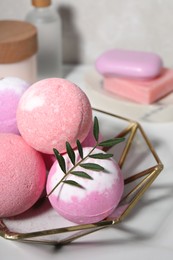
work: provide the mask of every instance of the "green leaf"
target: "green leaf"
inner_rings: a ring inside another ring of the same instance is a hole
[[[57,149],[53,148],[54,153],[57,160],[61,169],[65,174],[66,172],[66,168],[65,161],[63,157],[59,152]]]
[[[81,144],[79,140],[77,140],[76,144],[77,142],[77,146],[79,153],[80,156],[83,160],[83,149]]]
[[[61,169],[65,174],[55,186],[52,190],[47,196],[48,196],[58,187],[60,183],[68,184],[77,187],[84,189],[84,187],[77,182],[72,180],[67,180],[67,176],[71,174],[80,178],[84,178],[92,180],[93,178],[87,173],[83,169],[80,171],[75,170],[77,166],[80,166],[85,169],[96,171],[102,171],[106,173],[110,173],[105,168],[100,165],[96,163],[85,163],[85,159],[89,158],[100,159],[107,159],[111,158],[114,154],[105,153],[101,151],[97,153],[94,154],[92,153],[97,146],[110,147],[119,143],[125,140],[125,138],[113,138],[99,143],[99,123],[97,117],[94,118],[93,129],[93,134],[96,141],[96,145],[93,148],[88,154],[84,156],[83,154],[83,150],[81,142],[78,139],[76,142],[77,148],[80,156],[80,160],[77,162],[76,158],[75,153],[70,144],[70,143],[66,142],[66,150],[69,157],[73,165],[69,170],[66,169],[66,165],[64,157],[60,154],[58,150],[54,148],[53,151]]]
[[[99,137],[99,125],[97,117],[94,117],[93,133],[95,140],[98,141]]]
[[[89,155],[90,158],[99,159],[108,159],[114,156],[112,155],[114,154],[110,154],[106,153],[107,154],[103,153],[96,153],[98,154],[93,154]]]
[[[98,146],[109,147],[117,144],[124,141],[126,139],[124,138],[113,138],[115,139],[110,139],[99,143]]]
[[[104,168],[101,166],[97,164],[93,163],[83,163],[85,164],[80,164],[80,166],[86,169],[97,171],[104,171]]]
[[[73,186],[80,188],[85,189],[83,186],[76,182],[72,180],[66,180],[62,182],[70,185]]]
[[[66,150],[71,161],[74,166],[75,164],[75,155],[74,151],[71,146],[69,142],[66,142]]]
[[[86,173],[82,171],[72,171],[71,174],[76,176],[88,179],[93,180],[93,178],[89,175]]]

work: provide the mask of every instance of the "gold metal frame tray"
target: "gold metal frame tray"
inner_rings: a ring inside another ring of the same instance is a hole
[[[125,142],[122,143],[110,149],[114,154],[115,159],[118,160],[119,165],[122,169],[124,176],[125,189],[121,200],[115,211],[105,220],[92,224],[75,225],[70,222],[61,220],[57,213],[55,214],[53,209],[49,208],[47,200],[41,200],[28,211],[21,215],[13,218],[0,220],[0,236],[6,239],[11,240],[30,243],[40,243],[50,245],[64,245],[86,235],[107,227],[114,226],[124,220],[139,201],[145,192],[147,190],[163,169],[163,165],[141,125],[137,122],[114,114],[102,111],[98,109],[93,109],[94,114],[96,114],[99,120],[102,133],[106,133],[107,137],[125,137]],[[48,225],[51,223],[52,226]]]

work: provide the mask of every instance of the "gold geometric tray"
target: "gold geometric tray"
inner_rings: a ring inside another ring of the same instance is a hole
[[[46,215],[42,216],[42,212],[47,201],[43,201],[40,205],[37,202],[37,207],[34,207],[29,211],[18,217],[7,219],[0,219],[0,236],[6,239],[11,240],[30,243],[40,243],[50,245],[57,245],[59,246],[67,244],[79,238],[104,228],[116,225],[125,219],[129,215],[131,211],[139,201],[145,192],[147,190],[163,169],[163,165],[152,145],[141,125],[137,122],[114,114],[102,111],[97,109],[93,109],[95,115],[97,115],[102,133],[106,133],[110,137],[125,137],[125,141],[115,147],[110,149],[114,154],[115,159],[119,162],[119,165],[122,169],[124,176],[125,189],[121,200],[115,211],[106,219],[97,223],[91,224],[74,225],[74,224],[67,221],[59,227],[54,222],[54,220],[57,216]],[[40,211],[40,218],[39,222],[44,223],[42,228],[36,224],[33,231],[33,225],[28,227],[23,224],[27,218],[29,222],[34,221],[34,216],[31,215],[35,211],[38,215]],[[47,221],[49,218],[53,223],[53,227],[49,228],[44,225]],[[22,231],[17,227],[24,226]]]

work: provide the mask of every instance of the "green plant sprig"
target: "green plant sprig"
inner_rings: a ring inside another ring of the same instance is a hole
[[[70,160],[73,165],[68,171],[67,171],[65,162],[64,157],[60,154],[58,150],[54,148],[53,150],[56,158],[62,171],[64,172],[64,175],[51,191],[49,192],[47,196],[50,196],[57,187],[63,182],[63,183],[78,187],[84,189],[84,187],[77,182],[72,180],[66,180],[67,176],[71,174],[79,177],[88,179],[93,180],[93,179],[89,174],[84,171],[74,171],[77,166],[83,167],[81,168],[90,170],[99,171],[105,171],[104,167],[100,166],[99,164],[93,163],[84,163],[84,162],[87,158],[102,159],[108,159],[114,156],[112,155],[114,154],[105,153],[107,154],[100,152],[101,153],[92,154],[93,151],[99,146],[106,147],[110,147],[115,145],[125,140],[125,138],[117,138],[109,139],[105,141],[101,142],[99,142],[99,123],[97,117],[94,118],[93,133],[94,137],[96,141],[95,145],[86,156],[83,156],[83,148],[79,140],[78,139],[76,143],[79,154],[81,159],[77,162],[76,163],[75,153],[71,146],[69,142],[66,142],[66,151]]]

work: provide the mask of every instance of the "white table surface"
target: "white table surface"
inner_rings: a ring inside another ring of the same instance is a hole
[[[22,244],[22,243],[7,241],[0,237],[0,259],[26,260],[30,259],[34,260],[61,259],[80,259],[85,260],[97,258],[101,260],[106,259],[119,259],[117,260],[134,259],[149,260],[154,258],[158,260],[173,258],[173,121],[171,121],[171,115],[162,114],[159,119],[156,112],[156,118],[147,120],[145,109],[137,110],[132,105],[126,115],[140,122],[156,151],[163,163],[165,168],[146,193],[138,205],[133,210],[131,214],[122,223],[117,226],[98,231],[80,239],[66,246],[56,250],[53,247],[47,246]],[[92,68],[88,66],[79,66],[71,71],[66,77],[81,87],[91,99],[91,103],[93,107],[104,109],[110,112],[114,112],[119,111],[118,105],[122,106],[126,102],[116,103],[116,99],[109,95],[105,97],[105,93],[99,93],[90,89],[94,86],[88,80],[88,75],[90,75]],[[124,115],[125,111],[120,111]],[[128,103],[125,106],[127,110]],[[134,106],[139,107],[139,105]]]

